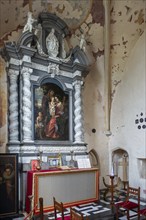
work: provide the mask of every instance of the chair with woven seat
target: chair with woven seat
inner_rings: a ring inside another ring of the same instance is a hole
[[[83,215],[83,214],[78,213],[74,210],[71,208],[70,209],[70,219],[73,220],[84,220]]]
[[[127,195],[125,201],[120,202],[115,204],[116,212],[116,219],[118,220],[119,218],[119,212],[121,211],[121,207],[123,211],[127,214],[127,218],[128,220],[132,217],[137,216],[138,218],[138,220],[140,220],[140,187],[136,188],[135,188],[128,186],[127,189]],[[138,202],[132,201],[132,200],[132,195],[137,201]],[[130,211],[133,211],[133,214],[130,215]]]
[[[62,202],[58,202],[55,198],[56,197],[53,197],[54,207],[54,212],[55,220],[70,220],[70,216],[64,216],[64,207]],[[61,215],[61,217],[57,217],[57,210]]]

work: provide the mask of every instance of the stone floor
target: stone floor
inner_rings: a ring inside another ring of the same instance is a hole
[[[115,210],[114,206],[111,205],[111,194],[107,195],[106,200],[104,198],[104,191],[106,190],[101,190],[100,193],[100,199],[98,202],[94,202],[86,204],[79,205],[77,206],[73,206],[73,210],[74,209],[78,212],[83,214],[83,215],[88,217],[89,220],[115,220]],[[125,199],[125,192],[126,191],[122,190],[119,192],[121,193],[115,194],[114,199],[114,203],[118,202],[124,199]],[[54,218],[54,213],[52,212],[53,213],[48,213],[48,220],[53,220]],[[146,201],[141,201],[141,209],[146,207]],[[128,218],[125,216],[121,215],[120,217],[119,215],[119,220],[125,220]],[[66,208],[65,213],[65,215],[69,215],[69,208]],[[136,216],[130,219],[137,220]],[[132,198],[132,200],[136,201],[136,199]],[[141,220],[145,218],[143,217],[139,218],[141,219]],[[60,217],[59,213],[58,216],[59,217]]]
[[[83,215],[88,217],[88,220],[115,220],[115,211],[114,206],[111,206],[111,194],[107,195],[106,200],[104,198],[104,194],[105,190],[101,190],[100,193],[100,199],[99,201],[86,204],[79,205],[77,206],[73,206],[73,210],[74,209],[78,212],[83,214]],[[118,202],[124,199],[125,197],[125,191],[123,190],[121,190],[119,194],[114,196],[114,203]],[[26,213],[24,213],[24,216],[22,215],[17,216],[13,217],[5,218],[1,218],[4,220],[24,220],[26,216]],[[54,220],[54,212],[48,212],[50,213],[45,213],[45,218],[46,216],[48,220]],[[141,201],[140,206],[141,204],[141,209],[146,208],[146,201],[142,200]],[[69,215],[71,209],[67,208],[65,210],[65,215]],[[127,219],[126,216],[121,215],[120,217],[119,215],[119,220],[125,220]],[[132,218],[132,220],[137,220],[136,216]],[[146,219],[146,218],[145,218],[141,216],[140,220]],[[60,217],[60,215],[58,212],[58,217]],[[136,199],[132,198],[132,199],[136,201]]]

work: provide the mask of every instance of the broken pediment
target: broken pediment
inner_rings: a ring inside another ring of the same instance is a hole
[[[83,39],[81,39],[80,45],[74,48],[70,47],[69,39],[70,33],[68,28],[64,21],[62,20],[54,14],[46,13],[42,13],[39,15],[37,20],[33,18],[32,13],[28,11],[28,18],[26,24],[23,29],[22,34],[17,42],[9,42],[5,44],[5,49],[3,50],[7,53],[2,53],[8,57],[4,59],[8,60],[11,57],[18,59],[22,59],[24,55],[29,55],[32,62],[36,62],[41,64],[44,61],[50,61],[60,64],[60,68],[64,69],[69,68],[69,65],[73,67],[69,70],[72,72],[76,71],[79,67],[83,72],[88,70],[88,68],[90,65],[89,61],[86,55],[82,46],[83,44]]]

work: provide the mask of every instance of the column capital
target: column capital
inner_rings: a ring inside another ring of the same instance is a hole
[[[8,72],[8,76],[18,76],[19,75],[19,71],[17,70],[16,70],[9,68]]]
[[[21,70],[21,74],[25,74],[26,73],[31,74],[33,72],[32,68],[27,67],[23,67]]]
[[[82,86],[83,84],[83,80],[81,79],[77,79],[71,84],[74,86],[79,85],[77,86]]]

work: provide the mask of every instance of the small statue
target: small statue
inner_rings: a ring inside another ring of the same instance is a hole
[[[28,17],[27,22],[24,27],[23,32],[23,33],[27,31],[32,32],[33,27],[33,23],[36,21],[32,16],[32,12],[28,12]]]
[[[86,45],[86,41],[84,35],[84,34],[81,35],[80,44],[80,49],[84,49],[83,50],[85,53]]]
[[[54,33],[55,33],[55,31],[53,27],[51,31],[49,34],[46,39],[46,46],[48,53],[49,56],[53,57],[57,57],[59,50],[59,43],[57,38]]]
[[[66,57],[65,45],[64,38],[64,33],[62,36],[62,58],[65,59]]]

